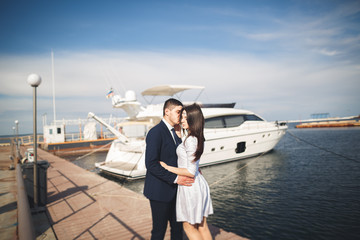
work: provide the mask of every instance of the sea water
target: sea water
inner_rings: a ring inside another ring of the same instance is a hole
[[[214,214],[208,218],[209,223],[244,237],[252,239],[359,239],[360,233],[360,128],[327,128],[323,129],[289,129],[287,133],[281,140],[272,152],[258,157],[202,168],[202,172],[210,186],[214,209]],[[83,158],[76,156],[68,157],[76,164],[84,168],[98,173],[94,167],[94,163],[104,161],[107,153],[96,153]],[[144,181],[140,180],[126,182],[110,178],[137,192],[142,193]]]

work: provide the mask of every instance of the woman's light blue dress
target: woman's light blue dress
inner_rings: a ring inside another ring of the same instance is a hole
[[[194,158],[194,154],[196,150],[197,146],[197,138],[193,136],[190,136],[178,146],[176,151],[178,156],[178,168],[186,168],[191,173],[195,175],[195,182],[190,186],[178,186],[176,206],[176,214],[178,222],[183,222],[185,221],[191,224],[200,224],[202,221],[204,216],[208,218],[208,215],[213,214],[213,208],[211,199],[210,194],[210,190],[208,185],[203,175],[199,173],[199,161],[193,162]]]

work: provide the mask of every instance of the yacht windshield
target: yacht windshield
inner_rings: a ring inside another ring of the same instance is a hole
[[[264,120],[257,116],[253,114],[243,114],[241,115],[231,115],[215,117],[205,119],[205,128],[228,128],[237,127],[239,126],[246,121],[264,121]]]

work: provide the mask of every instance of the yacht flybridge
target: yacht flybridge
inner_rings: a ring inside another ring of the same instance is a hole
[[[235,104],[204,104],[198,103],[202,106],[202,110],[205,118],[205,127],[204,132],[206,141],[204,151],[200,161],[200,166],[212,165],[251,157],[267,152],[273,149],[286,132],[287,128],[286,123],[268,122],[251,111],[238,109],[233,108]],[[163,103],[159,104],[154,104],[150,103],[144,108],[137,100],[134,92],[128,91],[123,99],[118,95],[112,96],[112,103],[114,108],[122,108],[128,115],[128,120],[118,125],[116,130],[98,118],[93,113],[89,113],[89,117],[92,117],[104,125],[118,137],[112,144],[109,150],[105,161],[95,164],[102,172],[119,177],[131,179],[144,178],[146,173],[145,160],[145,138],[148,131],[161,120]],[[142,96],[171,96],[179,94],[186,90],[195,89],[205,89],[200,86],[178,85],[165,85],[151,88],[142,92]],[[185,105],[190,103],[183,102]]]

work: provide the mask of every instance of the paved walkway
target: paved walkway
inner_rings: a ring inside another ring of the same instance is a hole
[[[39,160],[46,160],[51,164],[47,171],[48,177],[48,202],[47,207],[48,215],[54,231],[58,239],[150,239],[150,235],[152,222],[151,217],[151,212],[148,200],[142,195],[129,190],[110,180],[108,180],[94,173],[85,170],[63,159],[39,149]],[[232,233],[227,232],[211,225],[211,231],[214,239],[218,240],[227,239],[245,239]],[[170,239],[169,231],[168,229],[165,239]]]

